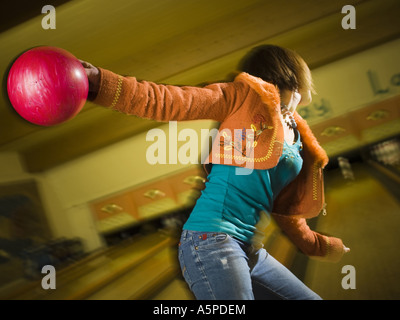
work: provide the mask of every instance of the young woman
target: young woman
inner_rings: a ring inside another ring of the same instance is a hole
[[[246,55],[239,66],[240,72],[233,82],[211,84],[204,87],[180,87],[140,81],[133,77],[124,77],[82,61],[89,79],[91,97],[95,103],[132,115],[160,121],[206,119],[218,120],[221,124],[209,158],[211,168],[205,188],[183,228],[179,249],[179,260],[184,278],[197,299],[321,299],[287,269],[266,252],[257,239],[257,225],[262,217],[273,216],[277,223],[295,245],[307,255],[328,261],[338,261],[348,250],[338,238],[324,236],[309,229],[305,218],[316,217],[324,208],[323,176],[321,171],[328,161],[326,154],[317,142],[307,124],[295,110],[298,105],[306,105],[311,102],[312,82],[310,70],[302,58],[293,51],[273,45],[264,45],[255,48]]]

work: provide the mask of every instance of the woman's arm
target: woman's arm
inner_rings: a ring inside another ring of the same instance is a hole
[[[242,82],[212,84],[203,88],[187,86],[179,87],[181,86],[163,85],[145,81],[139,81],[133,77],[124,77],[107,70],[101,68],[97,68],[86,62],[82,62],[89,79],[89,97],[94,103],[114,109],[127,114],[159,121],[209,119],[221,122],[238,107],[238,97],[242,96],[244,98],[248,89]]]
[[[329,262],[337,262],[342,258],[343,254],[351,250],[345,247],[341,239],[333,237],[330,237],[323,235],[311,230],[307,224],[306,219],[287,216],[276,214],[272,214],[272,215],[279,226],[292,242],[305,254],[313,258]]]

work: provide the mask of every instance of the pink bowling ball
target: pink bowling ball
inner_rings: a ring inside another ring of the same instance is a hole
[[[7,82],[7,91],[11,104],[20,116],[32,123],[43,126],[51,126],[59,124],[69,120],[78,114],[83,107],[86,101],[88,93],[88,79],[85,71],[82,65],[78,59],[70,53],[65,50],[59,48],[46,46],[40,46],[27,51],[17,58],[13,64],[9,72]]]

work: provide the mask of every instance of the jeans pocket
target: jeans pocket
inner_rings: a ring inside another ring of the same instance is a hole
[[[212,249],[218,247],[227,241],[229,237],[228,234],[224,233],[212,232],[207,232],[203,233],[197,233],[199,234],[193,237],[193,242],[195,250],[203,250]]]

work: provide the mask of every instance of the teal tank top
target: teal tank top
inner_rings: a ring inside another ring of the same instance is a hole
[[[300,153],[302,146],[299,133],[297,131],[297,140],[294,144],[290,145],[285,142],[282,155],[276,167],[265,170],[252,170],[248,175],[244,174],[238,175],[235,166],[213,164],[204,189],[188,219],[182,229],[205,232],[223,232],[243,241],[251,243],[261,214],[267,214],[271,213],[274,201],[282,189],[292,181],[300,172],[303,162]],[[246,168],[240,170],[251,170]]]

